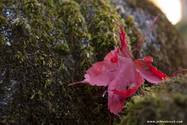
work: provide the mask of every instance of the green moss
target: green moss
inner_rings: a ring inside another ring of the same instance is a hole
[[[114,32],[120,30],[112,21],[112,19],[122,20],[113,7],[110,6],[109,1],[90,1],[91,3],[84,6],[81,5],[81,1],[60,1],[62,2],[39,0],[41,1],[32,0],[17,2],[15,1],[11,2],[4,2],[2,7],[4,12],[9,11],[13,16],[5,18],[3,17],[3,13],[1,13],[1,23],[4,27],[3,31],[8,32],[6,36],[10,44],[8,47],[4,40],[5,36],[1,34],[1,59],[2,71],[4,74],[2,82],[2,86],[12,86],[12,81],[14,81],[15,92],[13,94],[13,100],[8,102],[8,108],[3,110],[3,123],[25,124],[61,124],[114,124],[119,122],[119,118],[109,113],[107,106],[107,97],[104,98],[101,96],[105,89],[104,87],[93,87],[88,85],[76,86],[67,86],[69,83],[82,80],[86,70],[96,61],[96,55],[101,54],[102,59],[107,52],[104,52],[100,49],[97,54],[95,49],[91,46],[95,45],[96,49],[103,43],[95,44],[100,37],[105,42],[102,48],[106,47],[108,52],[115,47],[117,41],[114,37]],[[82,11],[83,7],[88,8],[91,6],[97,9],[90,9],[87,11]],[[96,38],[97,35],[102,33],[106,35]],[[93,14],[92,18],[89,19],[86,15]]]
[[[127,15],[126,23],[127,27],[125,28],[125,32],[126,32],[128,36],[127,38],[129,42],[128,41],[129,45],[129,48],[131,48],[131,53],[133,53],[133,52],[136,48],[138,44],[142,38],[142,31],[136,26],[135,21],[133,16],[129,15]],[[139,53],[140,55],[140,52]]]
[[[84,1],[77,1],[78,3],[82,5],[80,9],[85,18],[86,23],[90,23],[90,25],[88,25],[88,30],[91,36],[90,43],[93,47],[94,45],[94,54],[96,57],[98,61],[104,60],[103,59],[103,57],[109,52],[117,45],[119,45],[119,41],[118,36],[117,36],[113,33],[118,32],[119,32],[119,27],[111,21],[113,20],[117,21],[119,23],[124,27],[124,21],[117,13],[115,9],[111,6],[109,1],[99,0],[90,0],[90,2],[87,2],[83,0]]]
[[[2,34],[0,34],[0,40],[3,45],[7,45],[6,44],[5,40]]]
[[[187,26],[186,21],[183,20],[179,22],[175,25],[181,36],[184,40],[186,45],[187,45],[187,38],[185,34],[187,33],[186,28]]]
[[[56,48],[56,49],[64,54],[69,54],[70,53],[70,49],[69,49],[68,45],[64,44],[64,45],[59,43]]]
[[[111,20],[118,22],[127,33],[128,43],[132,53],[141,38],[142,32],[137,26],[135,17],[129,14],[126,19],[122,13],[117,13],[114,5],[108,0],[72,0],[68,1],[44,0],[5,0],[0,2],[0,23],[2,36],[0,34],[0,64],[1,62],[0,73],[3,75],[0,78],[3,93],[11,94],[13,98],[7,101],[8,106],[1,108],[2,112],[0,114],[2,120],[1,122],[5,124],[60,124],[62,123],[66,125],[73,124],[107,124],[111,125],[119,122],[119,118],[110,113],[107,107],[107,96],[103,98],[101,95],[105,91],[105,87],[98,87],[85,84],[84,85],[66,86],[70,83],[83,80],[85,72],[94,62],[102,61],[106,54],[115,48],[115,46],[120,44],[119,39],[120,28]],[[178,68],[183,65],[179,58],[170,57],[173,53],[171,53],[166,60],[170,62],[164,63],[164,57],[158,56],[163,62],[161,68],[165,71],[168,63],[172,66]],[[155,95],[149,100],[155,102],[150,106],[162,107],[164,104],[160,98],[156,98]],[[175,100],[177,104],[182,105],[186,98],[179,95],[179,99]],[[164,31],[158,38],[160,42],[166,42]],[[4,89],[6,87],[12,88],[12,92]],[[1,94],[3,98],[8,97],[6,94]],[[162,26],[165,23],[157,23]],[[177,45],[176,50],[181,47]],[[168,32],[173,30],[168,28]],[[172,32],[173,37],[176,32]],[[171,50],[172,45],[167,50]],[[131,117],[134,122],[135,117]],[[140,4],[134,4],[133,7]],[[174,38],[167,37],[170,40]],[[169,72],[173,70],[168,68]],[[177,41],[176,45],[181,41]],[[164,33],[163,39],[161,37]],[[182,53],[177,51],[180,55]],[[157,51],[152,52],[157,53]],[[156,54],[151,54],[152,56]],[[155,64],[157,64],[158,59]]]
[[[124,125],[141,125],[148,124],[147,121],[152,121],[150,120],[157,121],[183,121],[182,125],[187,123],[186,119],[187,109],[186,104],[187,106],[187,98],[186,87],[187,83],[186,81],[187,77],[185,76],[180,76],[182,77],[178,77],[171,79],[166,80],[150,88],[146,88],[147,91],[145,92],[146,94],[138,96],[134,96],[131,101],[127,103],[125,107],[127,108],[126,111],[127,115],[123,117],[123,121],[119,124]],[[163,122],[162,125],[164,125],[164,123]],[[169,124],[167,123],[165,123],[165,124]],[[177,123],[172,123],[175,124]]]

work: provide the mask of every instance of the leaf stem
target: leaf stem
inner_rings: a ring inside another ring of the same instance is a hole
[[[141,40],[137,46],[134,53],[133,57],[135,58],[135,57],[137,50],[141,43],[145,38],[151,31],[155,22],[161,15],[160,14],[156,17],[154,18],[156,19],[154,19],[152,24],[151,27],[147,33]]]
[[[122,29],[121,25],[120,25],[116,22],[113,20],[113,22],[119,26],[121,30],[120,36],[121,46],[121,47],[123,51],[124,47],[126,47],[127,46],[126,35],[125,31]]]
[[[182,70],[177,70],[173,75],[173,79],[177,73],[181,71],[187,71],[187,69],[180,69]]]

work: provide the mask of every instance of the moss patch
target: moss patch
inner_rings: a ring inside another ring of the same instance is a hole
[[[3,102],[8,104],[1,106],[1,112],[0,114],[2,123],[27,124],[62,124],[114,124],[119,122],[119,118],[111,114],[107,108],[107,97],[103,98],[104,87],[93,87],[88,85],[66,86],[70,83],[82,80],[86,70],[95,62],[98,60],[102,60],[105,55],[117,45],[118,38],[114,33],[119,31],[119,28],[111,21],[114,19],[121,23],[125,23],[111,5],[109,1],[99,0],[81,1],[77,0],[73,1],[38,0],[27,0],[21,1],[15,0],[11,1],[0,1],[1,6],[0,25],[1,25],[0,46],[1,79],[1,94],[2,100],[7,99]]]
[[[120,32],[119,27],[112,22],[113,19],[121,25],[127,33],[128,42],[132,52],[141,38],[142,32],[136,23],[137,19],[133,14],[118,13],[117,5],[108,0],[71,0],[67,1],[61,0],[8,0],[0,1],[0,54],[0,71],[1,75],[0,80],[0,100],[3,100],[0,110],[1,123],[8,124],[12,123],[15,124],[65,124],[115,124],[119,122],[119,118],[110,113],[107,107],[107,96],[103,97],[101,96],[105,89],[104,87],[99,87],[87,85],[66,86],[70,83],[83,80],[85,72],[94,62],[102,61],[105,55],[119,45],[119,35],[116,33]],[[176,33],[166,19],[162,18],[158,26],[165,28],[157,38],[160,46],[163,46],[162,51],[152,51],[150,56],[154,56],[159,52],[159,55],[155,62],[155,67],[160,65],[159,69],[169,73],[176,69],[185,68],[184,62],[182,57],[185,52],[183,46],[182,41],[177,37]],[[137,13],[135,5],[141,5],[139,4],[132,5],[126,1],[126,7],[132,9]],[[144,55],[150,55],[149,50],[154,50],[157,48],[147,46],[148,49]],[[186,99],[182,97],[177,103],[183,102]],[[160,54],[166,54],[166,52],[170,54],[166,58]],[[140,6],[138,7],[146,11],[146,8]],[[151,20],[157,15],[152,15]],[[174,53],[178,56],[173,56]],[[155,99],[160,100],[161,98]]]
[[[127,115],[123,117],[123,119],[120,125],[140,125],[151,124],[146,122],[149,121],[158,121],[156,122],[165,121],[171,121],[173,125],[177,123],[172,122],[175,121],[182,121],[182,125],[185,125],[187,122],[187,105],[187,77],[185,76],[182,76],[167,80],[166,80],[150,88],[145,88],[146,90],[145,94],[141,96],[134,96],[131,101],[127,103],[125,107],[128,108],[124,111],[126,111]],[[159,123],[162,125],[169,124],[167,123]]]

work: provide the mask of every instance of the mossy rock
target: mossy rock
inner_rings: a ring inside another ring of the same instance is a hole
[[[75,124],[112,124],[118,122],[119,118],[110,113],[107,108],[107,97],[103,98],[101,95],[106,89],[102,87],[99,88],[86,85],[70,87],[68,84],[76,81],[82,80],[86,70],[91,67],[91,65],[99,60],[102,60],[107,53],[114,48],[118,41],[117,40],[114,33],[119,31],[118,27],[112,22],[112,19],[116,19],[123,24],[123,20],[113,7],[112,8],[108,0],[98,0],[82,1],[78,0],[74,1],[40,0],[18,0],[8,1],[5,0],[0,2],[1,7],[0,10],[1,14],[0,23],[1,27],[0,31],[2,35],[0,37],[1,41],[0,44],[1,50],[0,54],[1,70],[1,99],[3,100],[1,103],[1,122],[5,123],[24,124],[62,124],[66,125]]]
[[[145,91],[144,95],[134,96],[135,97],[131,98],[131,101],[126,104],[126,108],[125,112],[128,113],[124,116],[122,121],[121,121],[120,125],[143,125],[150,124],[154,122],[160,125],[164,125],[169,123],[173,125],[177,124],[177,122],[182,122],[179,124],[186,125],[187,123],[187,76],[182,76],[178,77],[166,80],[150,88],[145,88],[146,91]]]
[[[187,21],[183,20],[182,20],[175,25],[181,36],[184,40],[187,46],[187,35],[186,37],[187,31]]]
[[[69,83],[82,80],[86,70],[95,62],[102,61],[105,55],[119,45],[119,39],[118,32],[120,31],[118,26],[112,22],[113,19],[123,26],[127,33],[128,43],[132,52],[144,34],[149,28],[143,27],[147,21],[151,21],[161,12],[154,5],[144,0],[140,3],[138,0],[133,2],[125,0],[120,5],[120,0],[113,1],[105,0],[42,0],[4,0],[0,2],[0,65],[0,92],[0,97],[1,101],[0,110],[1,123],[28,124],[82,124],[114,124],[119,123],[120,119],[109,112],[107,108],[107,96],[103,97],[101,96],[105,89],[104,87],[99,87],[87,85],[82,85],[68,86]],[[137,57],[142,57],[150,55],[154,57],[154,65],[160,70],[171,75],[176,69],[185,68],[186,64],[183,57],[186,51],[182,41],[178,36],[176,31],[163,14],[154,27],[153,31],[138,51]],[[124,12],[119,11],[120,8],[124,8]],[[141,17],[145,18],[139,19]]]

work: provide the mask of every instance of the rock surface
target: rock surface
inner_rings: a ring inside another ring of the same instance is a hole
[[[142,58],[149,55],[153,57],[154,61],[153,65],[166,74],[171,75],[178,69],[187,67],[186,58],[186,48],[183,41],[179,36],[175,29],[158,8],[151,3],[145,0],[82,0],[53,0],[49,1],[43,0],[13,0],[11,1],[5,0],[0,2],[0,65],[0,122],[9,124],[11,123],[18,124],[62,124],[66,125],[73,124],[115,124],[120,122],[119,118],[110,113],[107,108],[107,97],[102,98],[102,94],[106,89],[103,87],[99,87],[86,85],[66,86],[70,83],[77,81],[81,81],[86,70],[95,62],[102,61],[104,56],[119,44],[118,32],[120,31],[118,26],[112,22],[113,19],[123,26],[127,34],[128,42],[132,52],[135,48],[142,37],[148,30],[153,20],[158,14],[162,15],[155,25],[153,30],[142,44],[137,57]]]

